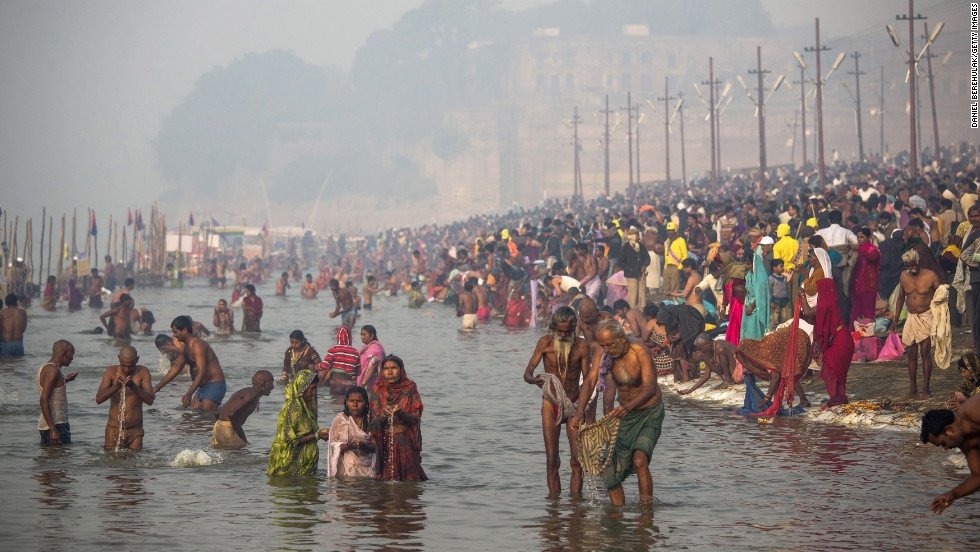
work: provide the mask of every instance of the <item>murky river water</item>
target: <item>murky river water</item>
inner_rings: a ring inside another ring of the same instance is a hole
[[[638,507],[635,476],[626,481],[627,507],[612,508],[603,492],[598,500],[548,500],[539,413],[540,394],[520,378],[541,329],[509,331],[494,324],[469,334],[459,333],[453,310],[437,305],[411,311],[399,297],[375,300],[380,309],[364,315],[361,322],[374,324],[387,351],[402,356],[423,398],[423,465],[431,480],[423,484],[328,480],[323,474],[295,479],[271,479],[264,474],[283,394],[278,386],[244,426],[252,444],[246,450],[215,452],[209,446],[212,421],[179,406],[190,380],[184,375],[162,391],[145,414],[145,449],[139,453],[107,453],[101,448],[109,404],[94,404],[102,373],[118,353],[111,338],[78,333],[98,326],[97,312],[32,312],[24,359],[0,359],[0,486],[0,542],[5,550],[171,549],[408,550],[621,550],[654,548],[737,550],[973,550],[980,525],[978,500],[962,499],[940,517],[929,513],[929,501],[964,477],[947,462],[947,452],[917,444],[916,434],[842,427],[789,418],[765,427],[716,407],[666,399],[667,418],[652,464],[657,505],[649,512]],[[308,300],[274,298],[270,284],[258,288],[266,303],[262,335],[209,338],[225,370],[230,393],[247,385],[254,370],[265,367],[278,374],[291,329],[302,329],[321,353],[334,343],[336,324],[327,315],[334,307],[332,299]],[[55,450],[38,447],[36,371],[48,358],[52,341],[64,337],[75,343],[76,355],[70,370],[81,374],[68,388],[73,445]],[[163,332],[174,315],[187,313],[207,324],[220,293],[195,281],[183,289],[139,289],[136,302],[153,310]],[[133,340],[156,382],[163,373],[150,337]],[[327,428],[339,406],[325,393],[320,394],[320,425]],[[568,490],[567,447],[562,438],[563,486]],[[191,461],[174,463],[183,452]]]

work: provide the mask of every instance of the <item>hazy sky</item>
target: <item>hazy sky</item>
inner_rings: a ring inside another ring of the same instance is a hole
[[[349,69],[357,49],[374,29],[389,28],[403,13],[421,4],[421,0],[226,0],[218,1],[184,0],[88,0],[84,1],[4,0],[0,5],[0,165],[0,209],[39,219],[42,204],[57,213],[94,206],[101,216],[106,212],[124,213],[127,205],[146,205],[158,196],[160,180],[154,169],[151,142],[164,116],[192,90],[197,79],[217,65],[224,66],[246,53],[286,48],[311,64]],[[908,8],[904,0],[762,0],[777,27],[810,26],[819,14],[826,38],[878,30]],[[958,3],[947,0],[918,0],[916,10],[925,13],[932,7]],[[503,7],[520,9],[540,4],[545,0],[503,0]]]

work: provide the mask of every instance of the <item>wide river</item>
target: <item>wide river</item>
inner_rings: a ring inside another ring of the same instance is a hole
[[[211,419],[179,406],[190,379],[183,375],[157,395],[155,404],[145,410],[145,449],[138,453],[105,452],[102,445],[109,404],[95,405],[96,390],[106,367],[114,362],[118,350],[110,337],[80,333],[99,325],[95,310],[50,313],[34,308],[26,340],[27,358],[0,360],[0,482],[2,486],[0,541],[4,550],[182,549],[397,550],[624,550],[659,548],[706,550],[975,550],[980,518],[976,498],[961,499],[940,517],[929,512],[929,501],[965,476],[947,461],[951,453],[919,444],[915,433],[827,425],[798,418],[763,425],[716,406],[678,400],[668,391],[663,434],[651,461],[657,504],[651,511],[638,507],[635,475],[626,481],[627,506],[611,508],[605,493],[587,493],[586,500],[568,498],[567,442],[562,437],[563,498],[548,500],[539,410],[540,393],[521,378],[540,329],[509,330],[494,324],[463,334],[451,308],[436,304],[412,311],[401,297],[379,299],[359,323],[374,324],[387,351],[403,357],[408,375],[417,382],[423,402],[423,465],[431,480],[422,484],[332,480],[325,477],[325,446],[321,446],[321,471],[313,477],[273,478],[266,477],[267,457],[283,395],[278,385],[244,426],[252,445],[243,450],[218,452],[210,448]],[[337,324],[326,315],[335,307],[331,297],[302,301],[295,286],[287,299],[274,297],[272,283],[258,287],[266,303],[262,334],[208,338],[226,371],[229,393],[249,384],[252,372],[263,367],[278,375],[291,329],[302,329],[321,354],[333,345]],[[50,344],[62,337],[74,342],[76,381],[68,384],[73,445],[45,450],[38,445],[36,371],[50,356]],[[163,333],[174,316],[186,313],[210,326],[212,307],[223,293],[192,280],[182,289],[137,289],[136,302],[153,310]],[[150,336],[133,339],[155,382],[164,372]],[[340,406],[321,392],[319,422],[327,428]]]

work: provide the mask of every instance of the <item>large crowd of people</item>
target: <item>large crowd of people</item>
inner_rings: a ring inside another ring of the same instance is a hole
[[[290,279],[300,287],[299,297],[314,301],[328,289],[336,305],[329,315],[341,324],[336,346],[321,357],[299,330],[292,332],[279,381],[287,389],[269,462],[269,474],[308,473],[318,467],[317,439],[329,441],[329,474],[364,475],[393,480],[426,478],[421,465],[421,399],[400,358],[386,354],[372,325],[360,327],[361,349],[354,349],[351,332],[378,295],[404,296],[409,308],[437,302],[454,307],[466,332],[492,322],[517,327],[546,321],[549,332],[538,341],[524,374],[524,381],[541,387],[548,490],[560,494],[558,442],[563,424],[570,445],[571,492],[581,493],[583,470],[598,476],[617,505],[623,502],[622,480],[636,472],[643,502],[652,498],[649,464],[665,416],[658,378],[672,376],[688,394],[717,375],[719,388],[745,382],[745,401],[739,412],[752,415],[792,414],[812,406],[799,381],[818,370],[828,395],[822,409],[846,404],[848,373],[856,354],[899,338],[908,355],[909,399],[929,399],[931,368],[949,364],[951,327],[972,328],[974,347],[980,343],[980,211],[977,192],[978,150],[965,144],[936,158],[925,152],[921,175],[909,175],[906,155],[828,168],[830,179],[822,184],[815,170],[772,173],[764,184],[753,174],[725,174],[716,187],[705,179],[682,185],[637,186],[635,194],[547,201],[537,207],[412,228],[389,228],[366,237],[327,237],[320,248],[294,243],[284,255],[248,260],[239,253],[208,261],[201,271],[211,285],[223,290],[234,271],[231,301],[220,300],[213,314],[216,333],[236,332],[231,307],[242,306],[241,332],[259,332],[264,307],[255,287],[278,272],[277,295],[290,293]],[[173,359],[171,372],[152,387],[131,346],[120,350],[119,365],[107,370],[98,399],[113,401],[105,440],[139,449],[142,405],[187,366],[193,378],[182,404],[218,412],[214,443],[244,446],[243,420],[275,383],[266,371],[219,410],[225,391],[220,363],[200,333],[204,326],[180,315],[172,323],[173,336],[158,336],[158,348]],[[933,504],[937,511],[980,486],[980,403],[974,386],[951,397],[950,408],[923,421],[923,442],[962,447],[972,471],[968,481]],[[70,346],[59,341],[42,379],[42,441],[68,438],[61,391],[67,379],[51,373],[71,363]],[[128,292],[114,299],[102,322],[116,337],[125,337],[130,323],[152,332]],[[344,408],[327,431],[317,423],[316,395],[322,386],[344,399]],[[15,321],[18,297],[8,298],[12,308],[2,310],[4,352],[21,340],[24,328]],[[62,295],[77,309],[81,294],[71,281],[64,294],[46,290],[44,308],[54,308]],[[81,287],[105,285],[96,269]],[[605,417],[595,422],[600,401]],[[545,374],[533,375],[543,361]]]

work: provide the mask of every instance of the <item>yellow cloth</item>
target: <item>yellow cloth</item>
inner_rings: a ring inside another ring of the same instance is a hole
[[[779,224],[777,228],[777,237],[781,238],[790,234],[791,230],[790,225],[783,223],[785,224]]]
[[[774,257],[783,260],[784,264],[784,271],[787,272],[791,271],[795,265],[793,261],[797,254],[800,245],[798,241],[792,238],[787,235],[780,238],[773,246],[772,252]]]
[[[672,241],[668,240],[665,244],[665,248],[667,249],[667,253],[665,256],[665,266],[675,265],[680,268],[682,261],[688,258],[688,252],[685,240],[679,237]]]
[[[213,437],[211,442],[211,446],[232,449],[241,448],[248,444],[236,433],[230,421],[217,420],[213,428]]]
[[[930,333],[934,365],[944,370],[948,369],[951,359],[950,343],[951,337],[948,304],[948,285],[940,285],[937,289],[931,302],[930,309],[934,323]]]

